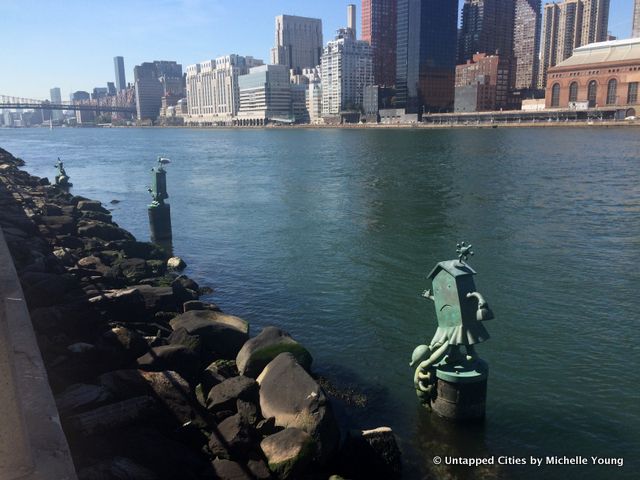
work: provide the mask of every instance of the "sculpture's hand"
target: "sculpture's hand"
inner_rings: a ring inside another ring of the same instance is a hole
[[[429,299],[433,301],[434,299],[434,298],[430,289],[427,290],[422,293],[422,297]]]

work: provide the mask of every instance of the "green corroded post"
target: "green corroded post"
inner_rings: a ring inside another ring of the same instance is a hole
[[[163,166],[171,161],[166,158],[158,157],[158,166],[152,170],[152,186],[149,190],[152,197],[152,202],[148,207],[149,219],[151,234],[151,241],[155,243],[163,243],[170,242],[172,238],[172,232],[170,210],[170,205],[164,202],[168,198],[166,178],[166,171]]]
[[[428,276],[432,283],[432,289],[425,291],[422,295],[434,302],[438,323],[438,327],[434,336],[429,344],[420,345],[414,350],[410,366],[415,367],[414,384],[418,396],[423,404],[442,416],[454,420],[475,420],[484,418],[488,373],[488,364],[478,357],[474,346],[488,339],[489,335],[482,322],[493,318],[493,314],[483,296],[477,292],[473,277],[477,273],[466,263],[468,256],[473,255],[472,246],[463,242],[457,245],[458,259],[438,263]]]

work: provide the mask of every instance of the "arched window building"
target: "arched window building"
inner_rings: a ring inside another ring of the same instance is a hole
[[[640,38],[594,43],[575,49],[572,56],[548,70],[545,107],[562,109],[577,108],[599,108],[611,110],[612,107],[624,107],[637,105],[640,80]]]

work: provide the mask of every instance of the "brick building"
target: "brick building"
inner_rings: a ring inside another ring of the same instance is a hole
[[[509,62],[497,55],[487,55],[483,53],[477,53],[466,64],[456,66],[455,95],[455,112],[493,111],[508,108],[509,76]]]
[[[546,108],[596,108],[629,107],[629,115],[634,115],[638,105],[640,77],[640,38],[594,43],[576,49],[571,57],[549,69],[546,90]]]

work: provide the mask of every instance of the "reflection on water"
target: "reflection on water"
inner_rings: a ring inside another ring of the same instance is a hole
[[[55,157],[60,156],[74,183],[74,193],[101,200],[112,209],[115,221],[141,239],[149,238],[147,215],[149,172],[159,154],[173,159],[167,173],[176,253],[189,264],[188,274],[217,290],[213,300],[224,309],[250,320],[254,334],[267,324],[281,325],[312,350],[316,370],[340,383],[360,385],[369,400],[365,408],[356,408],[351,426],[392,426],[399,436],[409,478],[575,478],[630,477],[640,446],[637,433],[640,429],[640,376],[634,362],[640,352],[636,294],[640,279],[640,186],[640,139],[634,129],[557,129],[423,131],[271,130],[70,129],[38,130],[0,130],[0,145],[27,160],[30,172],[52,177]],[[486,423],[471,427],[452,425],[431,416],[418,405],[408,364],[414,346],[430,339],[436,328],[434,308],[419,295],[429,286],[425,276],[437,261],[454,258],[455,244],[463,239],[474,244],[476,254],[469,263],[480,273],[475,280],[497,317],[486,325],[493,337],[477,349],[490,366]],[[433,464],[433,456],[513,456],[578,455],[625,456],[625,467],[491,466],[474,469]]]

